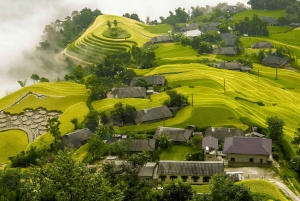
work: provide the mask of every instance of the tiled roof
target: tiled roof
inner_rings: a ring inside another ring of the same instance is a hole
[[[214,49],[212,54],[228,55],[235,55],[237,54],[236,50],[232,47],[221,47],[223,48],[218,48]]]
[[[193,130],[179,128],[165,127],[158,127],[154,135],[154,138],[158,138],[157,139],[161,138],[161,137],[163,133],[167,135],[169,139],[170,139],[175,142],[187,142],[191,136],[193,131]]]
[[[224,153],[227,154],[231,153],[236,154],[245,154],[264,155],[271,155],[272,153],[272,139],[253,137],[239,137],[235,136],[235,137],[226,138],[225,140],[224,147]]]
[[[252,43],[251,48],[273,48],[273,45],[269,42],[257,42],[253,44]]]
[[[286,58],[283,58],[275,56],[267,56],[262,59],[262,63],[267,66],[276,67],[281,67],[285,65],[288,61]]]
[[[140,77],[134,77],[131,81],[130,86],[134,86],[138,80],[139,79],[144,79],[151,85],[164,85],[165,83],[165,77],[163,76],[142,76]]]
[[[160,120],[169,118],[173,116],[173,114],[167,106],[163,105],[163,106],[152,108],[141,110],[137,111],[137,113],[135,121],[138,125],[138,123],[142,123],[147,122]]]
[[[128,144],[130,151],[136,152],[137,150],[137,152],[148,151],[154,151],[155,149],[155,139],[130,139],[128,143]]]
[[[59,149],[63,149],[65,146],[69,145],[73,147],[74,148],[78,148],[82,146],[89,138],[89,137],[94,134],[87,128],[82,129],[78,130],[77,130],[71,133],[65,135],[61,137],[61,142],[58,146]]]
[[[224,170],[224,166],[222,161],[159,161],[158,166],[158,175],[173,175],[178,176],[176,175],[187,176],[202,176],[200,175],[207,176],[212,176],[217,173],[219,172],[223,172]]]
[[[208,137],[204,137],[202,140],[202,149],[205,149],[206,147],[213,148],[216,150],[218,149],[218,139],[215,138],[211,136],[206,136]]]
[[[138,176],[143,177],[153,177],[154,173],[154,170],[157,164],[158,163],[148,162],[140,169],[140,170],[138,174]]]
[[[240,136],[244,136],[244,134],[243,130],[235,128],[217,127],[210,127],[206,129],[205,133],[205,137],[207,136],[211,136],[217,138],[219,140],[224,141],[226,137]]]
[[[113,91],[108,96],[108,97],[112,96],[114,98],[142,98],[146,97],[146,88],[144,87],[124,87],[120,88],[117,88],[113,89]]]

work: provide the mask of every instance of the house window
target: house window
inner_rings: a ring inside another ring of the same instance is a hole
[[[160,176],[160,178],[162,182],[165,181],[166,177],[167,176]]]
[[[208,183],[210,179],[210,177],[203,177],[203,181],[204,183]]]
[[[170,176],[170,179],[173,180],[174,180],[178,178],[177,176]]]
[[[251,158],[250,157],[249,162],[254,162],[254,160],[255,159]]]
[[[260,163],[263,163],[263,159],[260,159]]]
[[[231,161],[234,162],[235,160],[235,158],[233,157],[231,157]]]
[[[181,176],[183,182],[187,182],[188,176]]]
[[[198,182],[199,177],[198,176],[194,176],[192,177],[193,181],[194,182]]]

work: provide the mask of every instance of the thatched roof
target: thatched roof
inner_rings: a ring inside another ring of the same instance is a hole
[[[61,142],[58,146],[59,149],[63,149],[64,147],[69,145],[76,149],[79,148],[86,143],[90,136],[94,135],[93,134],[88,128],[84,128],[84,129],[77,130],[71,133],[65,135],[61,137]]]
[[[173,115],[169,108],[167,106],[163,105],[163,106],[152,108],[141,110],[137,111],[137,113],[135,121],[138,125],[138,123],[142,123],[149,122],[158,121],[172,117]]]
[[[288,60],[285,58],[283,58],[275,56],[267,56],[262,59],[262,64],[267,65],[265,66],[276,67],[281,67],[288,63]]]
[[[128,142],[128,146],[130,151],[135,152],[150,151],[154,151],[155,149],[155,139],[130,139]]]
[[[273,45],[269,42],[257,42],[253,44],[252,43],[251,48],[273,48]]]
[[[226,154],[231,154],[229,153],[236,154],[244,154],[265,155],[271,155],[272,153],[272,140],[270,139],[255,137],[240,137],[236,136],[234,137],[226,138],[225,140],[224,147],[224,151],[222,151]]]
[[[173,39],[171,37],[167,36],[157,36],[153,38],[152,37],[151,42],[152,44],[159,43],[173,42]]]
[[[224,171],[224,166],[223,162],[219,161],[165,161],[163,160],[158,162],[158,175],[164,175],[185,176],[213,176],[213,175]]]
[[[211,136],[218,139],[218,140],[223,141],[228,137],[239,136],[244,136],[244,131],[240,129],[235,128],[217,127],[210,127],[206,129],[205,133],[205,137],[210,136]]]
[[[193,30],[197,30],[198,28],[198,24],[196,23],[190,23],[192,24],[187,24],[182,27],[180,27],[180,32],[185,32]]]
[[[130,85],[130,86],[134,86],[139,79],[144,79],[151,85],[164,85],[165,83],[165,77],[163,76],[142,76],[140,77],[135,77],[131,80]]]
[[[147,162],[140,170],[138,174],[139,177],[152,177],[153,179],[154,172],[157,165],[157,163],[149,162]]]
[[[231,56],[235,56],[237,54],[237,50],[236,52],[235,48],[231,47],[221,47],[223,48],[218,48],[214,49],[212,54],[227,55]]]
[[[204,137],[202,140],[202,149],[205,149],[207,147],[212,148],[216,150],[218,149],[218,139],[215,138],[211,136],[206,136],[208,137]]]
[[[175,142],[187,142],[191,136],[193,132],[193,130],[187,129],[178,128],[166,127],[158,127],[154,135],[154,138],[158,139],[161,138],[162,135],[165,134],[169,137],[168,138]]]
[[[117,88],[113,89],[111,93],[108,94],[108,98],[142,98],[146,97],[146,88],[144,87],[125,87],[121,88]]]

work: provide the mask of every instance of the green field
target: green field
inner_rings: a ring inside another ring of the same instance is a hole
[[[94,22],[85,32],[84,34],[66,48],[66,53],[76,57],[84,61],[89,62],[97,62],[101,61],[106,54],[114,52],[121,50],[128,50],[134,45],[141,46],[150,41],[152,37],[156,36],[159,33],[164,33],[164,35],[167,35],[167,31],[171,29],[169,25],[145,25],[140,22],[127,18],[113,15],[99,15]],[[115,38],[107,37],[107,21],[111,21],[112,25],[114,20],[117,20],[118,24],[117,27],[127,33],[123,38]]]
[[[251,10],[245,10],[247,11],[240,12],[232,16],[234,22],[239,22],[240,20],[244,20],[245,17],[249,17],[251,19],[254,14],[258,15],[260,17],[272,17],[276,19],[279,19],[277,18],[285,16],[285,10],[253,10],[249,9]]]
[[[268,181],[264,180],[246,180],[242,181],[236,183],[239,185],[243,185],[247,187],[249,187],[251,192],[257,195],[266,196],[268,196],[270,200],[275,200],[286,201],[288,200],[280,190],[272,183]]]
[[[3,163],[7,163],[8,161],[8,157],[13,156],[19,153],[26,148],[26,147],[28,143],[28,138],[27,134],[23,131],[19,130],[6,130],[8,131],[4,131],[0,132],[0,164]]]
[[[197,151],[196,149],[191,146],[185,145],[186,146],[180,145],[172,145],[170,149],[166,150],[163,150],[160,155],[160,160],[173,160],[184,161],[186,159],[186,155],[187,153],[191,153]]]

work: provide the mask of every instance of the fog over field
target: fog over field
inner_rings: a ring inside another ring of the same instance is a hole
[[[44,77],[50,78],[51,81],[58,77],[63,78],[66,72],[58,66],[53,67],[53,69],[42,69],[39,61],[33,59],[28,61],[24,62],[24,55],[30,56],[41,41],[41,37],[44,27],[57,19],[63,19],[70,14],[74,10],[80,11],[82,8],[87,7],[93,10],[97,8],[104,14],[112,14],[121,15],[125,13],[137,13],[141,20],[145,20],[148,15],[152,21],[155,19],[159,20],[159,16],[168,16],[170,11],[174,11],[178,6],[189,10],[191,6],[197,6],[214,5],[224,1],[212,0],[203,0],[199,1],[193,0],[153,0],[149,1],[143,0],[111,0],[107,1],[101,0],[86,0],[82,1],[70,0],[15,0],[11,1],[5,0],[0,0],[1,9],[0,16],[0,53],[0,98],[7,94],[21,88],[17,81],[27,79],[27,85],[31,84],[30,75],[36,73]],[[239,2],[246,4],[248,0],[227,0],[228,4],[233,5]]]

